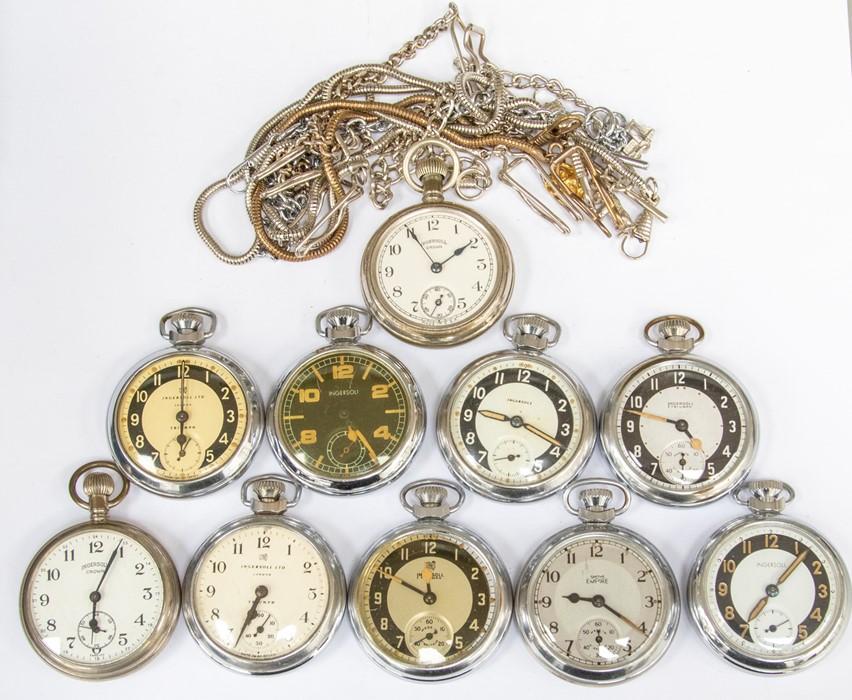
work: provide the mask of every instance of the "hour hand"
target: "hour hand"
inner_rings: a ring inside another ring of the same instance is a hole
[[[509,420],[509,416],[501,413],[485,409],[481,409],[477,412],[484,417],[504,422]]]

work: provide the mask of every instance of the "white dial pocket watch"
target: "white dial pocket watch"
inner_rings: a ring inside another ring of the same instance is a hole
[[[827,540],[807,525],[781,515],[784,506],[795,498],[792,488],[783,482],[771,480],[745,482],[734,494],[735,500],[753,511],[717,529],[698,555],[691,571],[687,590],[691,614],[704,640],[727,661],[746,670],[768,674],[784,674],[803,669],[823,657],[841,638],[849,617],[848,573],[840,556]]]
[[[311,527],[284,514],[298,503],[301,492],[300,484],[274,475],[264,475],[247,480],[242,486],[242,500],[254,513],[223,525],[200,546],[191,560],[185,576],[183,613],[192,636],[211,658],[232,670],[252,674],[271,674],[290,670],[312,659],[331,638],[341,619],[346,600],[346,583],[340,563],[325,539]]]
[[[610,520],[626,510],[630,502],[629,492],[619,483],[604,479],[583,479],[566,488],[563,497],[566,509],[581,519],[581,524],[558,532],[543,542],[530,557],[522,572],[517,586],[515,614],[525,642],[537,658],[557,676],[580,683],[604,685],[618,683],[645,672],[661,658],[669,646],[678,625],[680,606],[677,583],[669,564],[653,545],[633,531],[612,524]],[[622,502],[617,508],[612,504],[613,490],[621,492]],[[579,506],[571,504],[571,495],[578,491]]]
[[[284,467],[304,485],[332,495],[364,493],[388,483],[403,473],[421,444],[425,428],[426,414],[420,390],[407,368],[393,356],[377,348],[358,343],[359,338],[370,330],[373,318],[362,308],[340,305],[317,315],[316,330],[331,343],[308,355],[280,380],[270,402],[267,423],[267,433],[274,452]]]
[[[466,528],[445,522],[445,518],[460,507],[465,494],[456,483],[438,480],[424,480],[408,484],[401,492],[402,504],[417,520],[388,532],[371,547],[356,569],[349,595],[349,614],[356,635],[370,657],[388,671],[411,680],[432,681],[455,677],[469,671],[493,652],[505,633],[510,622],[512,602],[511,583],[505,567],[493,549],[478,536]],[[456,494],[454,503],[449,500],[449,492]]]
[[[515,349],[490,354],[475,361],[462,370],[444,395],[439,411],[437,431],[440,448],[454,475],[475,491],[490,498],[506,501],[526,501],[544,497],[559,489],[576,476],[588,461],[595,445],[596,429],[594,407],[583,385],[568,371],[542,353],[557,343],[561,332],[559,323],[534,313],[506,317],[503,328],[505,337],[513,343]]]
[[[645,339],[663,353],[637,365],[620,378],[607,399],[601,422],[601,438],[605,453],[619,478],[642,497],[664,505],[693,506],[716,500],[732,490],[746,477],[754,457],[758,433],[757,418],[746,392],[732,376],[714,364],[690,354],[694,346],[704,338],[704,330],[698,322],[685,316],[671,315],[654,319],[645,326]]]
[[[262,439],[264,417],[261,398],[253,380],[234,360],[222,353],[202,346],[216,329],[216,317],[212,312],[198,308],[183,308],[167,314],[160,320],[160,333],[173,347],[145,358],[123,378],[113,396],[108,414],[108,436],[111,449],[119,467],[130,480],[151,492],[170,497],[198,496],[220,488],[241,474],[248,466]]]
[[[362,288],[367,305],[377,320],[390,332],[403,340],[421,345],[440,346],[459,344],[477,336],[498,320],[507,306],[514,282],[513,259],[503,236],[490,222],[470,208],[444,201],[442,192],[455,184],[461,168],[459,157],[450,144],[438,138],[427,138],[415,144],[407,151],[402,168],[403,177],[415,189],[423,193],[423,202],[400,211],[385,222],[370,239],[363,254],[361,272]],[[451,169],[443,156],[427,148],[443,150],[452,160]],[[410,171],[412,160],[419,183],[414,180]]]
[[[69,491],[74,503],[90,511],[90,520],[63,530],[48,541],[33,558],[26,572],[20,592],[21,619],[30,644],[43,660],[63,673],[83,679],[107,679],[128,673],[147,661],[164,647],[175,627],[180,607],[180,583],[174,564],[160,543],[135,525],[108,519],[108,511],[126,497],[129,484],[122,475],[122,488],[115,496],[115,482],[107,470],[120,474],[112,462],[92,462],[77,469],[71,477]],[[76,491],[80,478],[85,499]]]

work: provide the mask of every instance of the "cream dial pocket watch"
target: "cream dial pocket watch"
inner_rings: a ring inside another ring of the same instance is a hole
[[[595,445],[596,429],[594,407],[583,385],[568,371],[543,354],[558,341],[561,331],[556,321],[535,314],[524,314],[506,318],[503,333],[516,349],[490,354],[475,361],[462,370],[444,395],[439,411],[437,431],[440,448],[454,475],[471,488],[484,496],[505,501],[526,501],[544,497],[559,489],[576,476],[589,459]]]
[[[628,491],[618,482],[588,478],[569,486],[563,496],[566,508],[581,519],[582,524],[560,531],[543,542],[530,557],[519,578],[516,594],[515,614],[525,642],[537,658],[557,676],[580,683],[606,685],[622,682],[646,671],[658,661],[669,647],[679,621],[680,603],[676,579],[666,560],[652,544],[635,532],[610,523],[613,518],[627,509],[630,499]],[[621,492],[622,503],[616,508],[612,503],[614,490]],[[579,505],[573,505],[571,498],[578,491]]]
[[[758,433],[757,418],[746,392],[731,375],[716,365],[690,354],[694,346],[704,338],[704,330],[698,322],[684,316],[672,315],[651,320],[645,327],[645,338],[663,353],[637,365],[620,378],[608,397],[601,420],[601,438],[605,453],[619,478],[642,497],[664,505],[693,506],[716,500],[732,490],[746,477],[754,457]]]
[[[363,493],[379,487],[398,477],[408,465],[422,442],[426,418],[425,408],[418,385],[406,367],[387,352],[358,342],[359,338],[370,330],[373,319],[364,309],[340,305],[317,315],[316,330],[331,343],[308,355],[280,380],[270,402],[267,424],[267,433],[274,452],[284,467],[304,485],[332,495]]]
[[[499,319],[508,304],[514,281],[513,259],[503,236],[488,220],[469,208],[444,201],[442,192],[455,184],[461,167],[458,155],[448,142],[432,138],[415,143],[406,153],[402,170],[408,183],[423,194],[423,203],[401,210],[383,224],[368,242],[362,259],[361,278],[365,300],[375,318],[390,332],[403,340],[421,345],[442,346],[458,344],[476,337]],[[441,149],[453,160],[451,170],[444,157],[426,148]],[[412,160],[419,183],[410,175]]]
[[[691,571],[687,590],[691,614],[704,640],[727,661],[746,670],[768,674],[785,674],[805,668],[824,656],[841,638],[849,617],[848,573],[842,560],[831,544],[809,526],[781,515],[785,505],[794,499],[792,487],[780,481],[761,480],[744,483],[734,494],[736,501],[753,511],[725,525],[714,533],[698,555]]]
[[[211,658],[232,670],[252,674],[270,674],[290,670],[313,658],[331,638],[341,619],[346,600],[346,583],[339,561],[325,539],[311,527],[284,514],[299,502],[301,485],[274,475],[264,475],[247,480],[242,486],[242,500],[254,513],[223,525],[200,546],[189,564],[185,578],[183,613],[192,636]]]
[[[369,656],[381,666],[394,674],[414,680],[427,681],[447,679],[466,673],[492,653],[502,638],[510,622],[512,599],[510,579],[501,560],[491,547],[468,529],[445,522],[445,518],[460,507],[464,499],[464,492],[454,483],[437,480],[412,482],[401,491],[402,504],[417,520],[390,531],[371,547],[358,566],[349,592],[349,614],[356,635]],[[455,501],[450,501],[450,492],[454,493]]]
[[[80,678],[93,680],[111,678],[130,672],[150,659],[164,647],[175,627],[180,607],[180,583],[174,564],[162,546],[146,532],[133,525],[108,519],[108,511],[124,499],[129,484],[124,478],[121,490],[115,495],[115,483],[108,469],[120,474],[112,462],[92,462],[77,469],[71,477],[69,488],[72,501],[90,511],[90,521],[73,526],[57,534],[40,549],[28,567],[20,592],[20,613],[25,632],[32,647],[44,661],[61,672]],[[80,478],[85,499],[77,491]]]
[[[112,399],[108,415],[108,436],[111,449],[118,465],[127,477],[141,487],[158,494],[171,497],[198,496],[220,488],[241,474],[248,466],[262,438],[263,414],[261,397],[252,379],[233,359],[203,345],[216,329],[216,316],[209,311],[197,308],[183,308],[165,315],[160,322],[160,333],[174,347],[145,358],[122,379]]]

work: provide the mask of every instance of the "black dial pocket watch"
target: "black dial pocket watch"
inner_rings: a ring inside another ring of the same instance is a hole
[[[69,675],[85,679],[106,679],[129,673],[150,659],[164,647],[176,625],[180,606],[180,583],[174,564],[162,545],[146,532],[133,525],[108,519],[108,512],[126,497],[129,484],[124,478],[121,490],[115,495],[115,482],[108,471],[121,475],[112,462],[92,462],[77,469],[71,477],[69,491],[74,503],[90,511],[90,521],[72,526],[55,535],[37,553],[27,569],[20,592],[20,611],[25,633],[34,650],[51,666]],[[85,499],[77,491],[80,478]]]
[[[751,513],[736,519],[717,530],[699,553],[692,568],[687,589],[691,614],[704,640],[727,661],[746,670],[768,674],[786,674],[806,668],[829,652],[841,638],[849,617],[848,571],[838,553],[827,540],[809,526],[780,514],[794,496],[793,488],[781,481],[758,480],[745,483],[734,494],[735,501],[751,509]]]
[[[216,329],[216,317],[212,312],[198,308],[184,308],[166,314],[160,321],[160,333],[173,347],[146,357],[123,378],[113,396],[108,415],[108,434],[110,446],[119,468],[134,483],[154,493],[172,497],[198,496],[220,488],[241,474],[248,466],[262,439],[263,419],[262,400],[253,380],[232,358],[203,345]]]
[[[663,353],[638,364],[620,378],[607,399],[601,421],[601,440],[606,454],[618,477],[642,497],[664,505],[687,506],[699,505],[720,498],[741,483],[748,473],[755,453],[758,433],[757,418],[745,390],[731,375],[716,365],[690,354],[694,346],[704,338],[704,330],[698,322],[685,316],[671,315],[653,319],[645,326],[645,339]]]
[[[440,448],[454,475],[472,489],[485,496],[504,501],[527,501],[547,496],[562,487],[579,473],[593,452],[596,436],[596,424],[593,404],[581,382],[568,371],[543,353],[560,339],[560,324],[541,315],[525,314],[505,318],[503,329],[505,336],[515,348],[487,355],[466,366],[446,391],[439,410],[437,432]]]

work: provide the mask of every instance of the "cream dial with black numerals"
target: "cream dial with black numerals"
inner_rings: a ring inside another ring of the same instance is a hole
[[[300,532],[277,523],[253,523],[239,527],[217,541],[199,557],[192,581],[191,603],[203,635],[227,654],[245,659],[267,660],[286,655],[307,643],[325,618],[329,597],[329,576],[321,555],[314,544]]]

